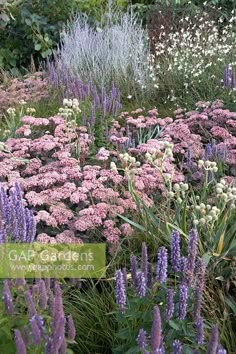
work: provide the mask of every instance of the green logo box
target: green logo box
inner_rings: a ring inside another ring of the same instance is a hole
[[[0,278],[97,278],[97,279],[105,277],[106,265],[106,244],[49,244],[51,245],[34,242],[36,243],[8,243],[0,244]]]

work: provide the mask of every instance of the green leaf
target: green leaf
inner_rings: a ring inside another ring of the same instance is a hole
[[[36,43],[34,47],[35,49],[35,50],[39,51],[41,48],[41,44],[37,43],[37,45]]]
[[[125,221],[131,225],[142,231],[147,232],[146,228],[134,222],[120,214],[117,214],[117,216],[118,216]]]
[[[181,329],[180,328],[174,321],[170,320],[169,319],[169,324],[173,329],[177,330]]]
[[[26,17],[25,22],[28,26],[31,26],[32,23],[30,19],[28,17],[27,19]]]

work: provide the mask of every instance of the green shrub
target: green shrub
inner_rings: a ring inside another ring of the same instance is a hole
[[[92,22],[99,20],[106,9],[107,0],[91,0],[87,1],[81,0],[64,0],[60,1],[50,0],[19,0],[17,1],[6,1],[0,2],[0,37],[1,46],[0,51],[0,67],[11,71],[16,68],[20,69],[29,67],[32,57],[37,67],[41,61],[52,53],[52,49],[56,46],[60,38],[60,32],[64,25],[75,12],[84,12],[88,14]],[[125,6],[125,0],[117,0],[116,5],[121,6]],[[16,73],[15,69],[12,73]]]

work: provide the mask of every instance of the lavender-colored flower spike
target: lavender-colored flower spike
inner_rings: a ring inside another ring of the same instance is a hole
[[[125,287],[127,286],[127,273],[126,268],[122,268],[123,277],[124,281]]]
[[[188,252],[187,262],[186,279],[187,284],[189,285],[191,284],[195,268],[196,263],[197,251],[197,246],[198,236],[197,231],[196,229],[192,229],[189,233]]]
[[[137,280],[137,260],[136,256],[131,256],[130,260],[131,266],[131,272],[132,284],[134,289],[136,288]]]
[[[73,319],[71,315],[69,315],[67,319],[67,327],[68,331],[67,332],[67,336],[69,340],[69,341],[73,342],[75,340],[76,332],[74,323]]]
[[[201,317],[199,317],[195,325],[196,327],[196,340],[197,344],[201,345],[202,344],[204,343],[204,325],[203,318]]]
[[[181,269],[181,263],[180,244],[180,236],[179,232],[175,231],[173,231],[171,237],[171,267],[173,272],[179,272]]]
[[[166,282],[167,278],[167,273],[168,257],[167,250],[165,247],[161,247],[159,250],[158,254],[157,267],[157,280],[161,283],[162,283]]]
[[[35,306],[30,290],[27,290],[25,293],[25,297],[29,313],[29,314],[31,318],[36,314],[36,310]]]
[[[162,327],[160,311],[158,306],[155,306],[154,309],[153,321],[151,331],[151,338],[150,340],[151,350],[154,352],[159,349],[161,349],[162,335]]]
[[[22,196],[20,185],[16,183],[14,188],[10,189],[9,194],[2,188],[0,190],[0,213],[1,217],[0,230],[0,242],[7,242],[7,236],[11,238],[12,241],[25,242],[33,242],[35,238],[36,234],[36,226],[34,218],[32,211],[26,208],[23,201]]]
[[[13,301],[9,285],[8,280],[6,280],[4,281],[3,298],[5,309],[5,311],[8,313],[6,314],[13,315],[14,313],[14,308]]]
[[[153,276],[152,267],[151,263],[148,262],[148,267],[147,282],[147,287],[150,289],[152,289],[153,285]]]
[[[173,352],[171,353],[176,354],[182,354],[183,349],[183,345],[182,344],[179,340],[176,340],[174,341],[172,347],[173,345]]]
[[[15,336],[16,352],[16,354],[27,354],[26,347],[20,331],[16,329],[14,332]]]
[[[194,322],[196,323],[200,317],[201,316],[201,312],[202,302],[203,292],[205,280],[205,265],[203,259],[199,259],[198,262],[196,278],[196,281],[194,293],[194,307],[193,314]]]
[[[143,272],[145,279],[147,279],[148,269],[148,258],[147,247],[144,241],[142,244],[142,250],[141,267],[141,271]]]
[[[126,290],[124,282],[123,274],[121,270],[117,270],[115,276],[115,287],[116,303],[119,305],[121,312],[125,312],[126,306]]]
[[[38,315],[34,315],[30,320],[30,324],[32,332],[33,341],[35,345],[39,346],[41,342],[42,337],[41,336],[41,332],[37,322],[37,318],[36,316]]]
[[[167,321],[171,319],[173,315],[174,311],[174,290],[172,289],[168,289],[167,292],[167,302],[166,306],[165,317]]]
[[[219,339],[218,326],[216,325],[215,324],[212,328],[211,334],[206,354],[217,354],[217,351],[219,343]]]
[[[41,309],[45,309],[47,305],[47,292],[44,280],[41,280],[39,284],[39,305]]]
[[[139,272],[138,274],[137,272],[137,283],[136,290],[137,294],[140,298],[145,297],[146,293],[146,280],[145,276],[143,272]]]
[[[187,312],[188,293],[188,286],[187,288],[186,284],[183,283],[179,285],[179,305],[178,318],[181,320],[185,319]]]
[[[227,352],[224,348],[220,347],[219,349],[218,347],[217,354],[227,354]]]
[[[140,329],[139,332],[139,333],[136,340],[140,350],[143,351],[146,349],[147,345],[146,331],[144,329]]]

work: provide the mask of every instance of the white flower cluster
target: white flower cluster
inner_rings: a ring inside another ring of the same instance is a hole
[[[34,108],[27,107],[26,109],[26,113],[32,115],[36,113],[36,109]]]
[[[74,111],[77,112],[81,112],[81,110],[79,106],[79,102],[78,99],[74,98],[73,100],[71,99],[64,99],[63,102],[63,106],[66,108],[70,108]]]
[[[168,196],[171,198],[175,198],[177,202],[178,203],[180,204],[186,196],[186,193],[189,189],[189,185],[186,183],[181,182],[179,183],[175,183],[173,186],[173,190],[172,190],[168,192]]]
[[[145,154],[145,158],[146,158],[148,162],[155,164],[153,165],[158,164],[159,166],[159,161],[161,157],[162,161],[166,159],[164,158],[172,158],[173,156],[173,149],[174,145],[171,143],[167,141],[161,141],[159,142],[160,150],[153,148],[150,152]],[[163,150],[164,150],[164,152],[160,151]]]
[[[125,154],[120,154],[119,156],[121,160],[124,164],[125,166],[130,165],[132,165],[138,167],[140,166],[140,162],[136,161],[136,158],[131,156],[127,153],[123,153]]]
[[[79,103],[78,99],[74,98],[73,100],[71,99],[66,99],[66,97],[63,101],[63,107],[59,108],[58,115],[62,116],[66,118],[70,118],[76,114],[81,112],[80,106],[79,108]]]
[[[219,24],[223,21],[223,17],[219,18],[218,22],[210,19],[209,15],[206,12],[201,18],[198,14],[194,18],[187,17],[180,19],[181,26],[177,31],[174,25],[170,33],[163,26],[156,42],[155,54],[151,62],[155,62],[156,76],[158,79],[155,85],[163,85],[167,89],[168,95],[167,99],[175,102],[179,94],[178,87],[185,86],[184,95],[180,96],[182,100],[194,88],[199,90],[199,84],[203,85],[205,84],[214,87],[218,86],[223,75],[222,70],[222,66],[227,64],[233,67],[236,65],[235,58],[236,48],[235,15],[229,20],[229,24],[223,27],[222,34],[219,30]]]
[[[215,162],[210,161],[206,160],[207,161],[199,160],[198,163],[198,168],[200,169],[204,168],[207,171],[217,172],[218,170],[217,163]]]
[[[207,225],[211,224],[218,219],[221,210],[215,206],[211,206],[210,204],[206,204],[202,203],[200,204],[192,205],[192,208],[194,212],[194,219],[193,221],[194,225]]]
[[[16,116],[16,109],[11,107],[10,107],[5,111],[7,112],[9,116],[14,117]]]
[[[236,188],[226,184],[224,180],[223,179],[220,181],[221,182],[216,184],[216,191],[217,197],[225,203],[231,203],[230,206],[233,210],[234,209],[236,208]]]

